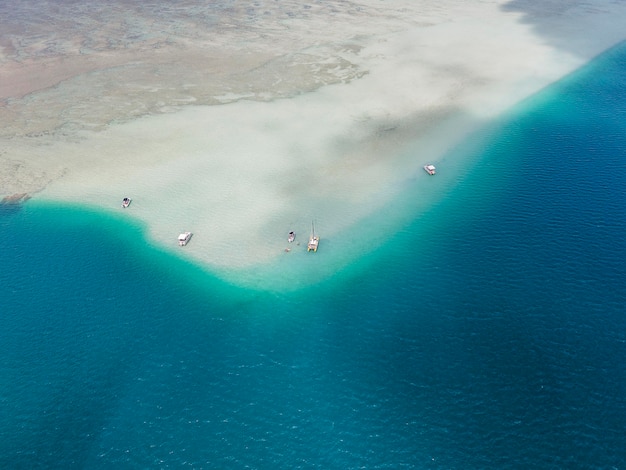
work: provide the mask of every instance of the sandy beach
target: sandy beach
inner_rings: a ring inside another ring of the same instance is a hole
[[[78,203],[125,216],[144,224],[152,242],[197,262],[230,282],[258,287],[275,286],[297,277],[296,285],[323,279],[372,250],[397,230],[401,222],[432,206],[470,163],[452,151],[469,136],[515,105],[626,38],[626,3],[601,1],[390,1],[360,0],[328,3],[264,2],[219,8],[190,1],[168,10],[122,1],[107,9],[86,3],[72,5],[72,13],[49,10],[46,22],[37,7],[17,6],[0,21],[0,140],[0,197],[27,193],[33,200]],[[313,220],[321,240],[318,254],[306,254],[306,244]],[[182,250],[175,241],[180,231],[193,231],[193,240]],[[421,169],[425,163],[435,163],[439,170],[435,181]],[[119,207],[124,196],[134,199],[128,210]],[[296,242],[287,244],[288,231],[296,230]]]

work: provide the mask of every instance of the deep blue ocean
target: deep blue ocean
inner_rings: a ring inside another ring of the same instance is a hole
[[[474,162],[437,204],[402,229],[367,259],[312,288],[285,294],[252,291],[231,286],[147,244],[140,229],[110,215],[29,201],[21,210],[2,209],[0,227],[0,468],[99,469],[103,468],[286,469],[626,469],[626,45],[621,45],[520,105],[498,123],[455,150]],[[445,174],[445,158],[438,172]]]

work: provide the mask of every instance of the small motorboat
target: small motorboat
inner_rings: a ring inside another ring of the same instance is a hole
[[[295,237],[296,235],[294,231],[290,231],[288,235],[288,242],[291,243],[295,240]]]
[[[435,166],[431,164],[428,164],[424,166],[424,170],[430,175],[435,175],[436,173],[436,168]]]
[[[122,206],[123,208],[127,208],[130,204],[132,200],[128,197],[125,197],[122,202]]]
[[[192,236],[192,233],[190,232],[184,232],[179,235],[178,240],[179,246],[185,246],[188,242]]]

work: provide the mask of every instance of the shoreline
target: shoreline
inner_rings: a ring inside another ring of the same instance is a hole
[[[75,203],[112,212],[126,195],[134,200],[124,215],[144,225],[150,241],[204,267],[224,279],[262,286],[267,282],[253,272],[272,272],[279,276],[310,268],[326,252],[334,261],[314,271],[323,280],[388,239],[404,221],[435,204],[467,166],[466,156],[451,152],[469,136],[494,122],[511,107],[585,64],[589,60],[624,39],[619,27],[626,18],[626,5],[590,14],[578,4],[544,20],[561,42],[579,43],[577,30],[606,22],[606,28],[577,54],[550,44],[534,30],[522,14],[502,10],[509,2],[494,2],[470,7],[451,0],[440,10],[434,2],[425,5],[430,14],[410,20],[401,15],[402,8],[417,8],[409,2],[397,1],[389,14],[378,9],[376,2],[364,1],[362,11],[343,11],[339,20],[326,11],[314,16],[257,24],[248,31],[230,31],[223,20],[217,31],[230,33],[217,44],[210,44],[211,35],[202,37],[201,46],[189,46],[188,38],[179,36],[169,45],[150,38],[136,47],[145,54],[147,45],[161,44],[147,56],[134,55],[132,45],[121,51],[110,51],[107,64],[116,66],[87,72],[77,66],[76,75],[45,89],[10,98],[0,110],[4,117],[17,116],[11,129],[5,130],[6,152],[0,157],[1,195],[28,193],[40,200]],[[300,243],[306,243],[312,219],[321,237],[319,252],[304,259],[297,252],[284,253],[288,231],[295,230]],[[190,65],[205,52],[211,63],[178,76],[168,71],[177,53],[176,63]],[[182,255],[170,242],[186,230],[195,234]],[[348,21],[343,31],[324,36],[325,21]],[[421,167],[444,160],[434,182]],[[276,40],[278,23],[287,38],[272,46],[262,33]],[[162,73],[160,81],[140,71],[150,65]],[[368,221],[383,219],[379,230],[366,230]],[[287,255],[298,265],[281,274]],[[122,73],[119,83],[110,81],[114,71]],[[207,74],[209,85],[200,84],[202,75]],[[240,41],[237,46],[226,45],[234,37]],[[303,45],[289,43],[300,36]],[[137,83],[128,77],[137,71]],[[407,204],[406,193],[416,200]],[[194,34],[207,34],[201,27]]]

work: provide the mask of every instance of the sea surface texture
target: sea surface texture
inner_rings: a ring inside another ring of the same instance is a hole
[[[474,137],[453,152],[467,152],[468,167],[436,206],[413,220],[378,250],[314,287],[283,294],[235,288],[147,244],[140,228],[94,211],[29,202],[20,211],[4,205],[0,225],[0,468],[353,469],[626,469],[626,46],[622,45],[524,103],[495,126]],[[315,263],[326,263],[323,247],[315,255]],[[446,172],[445,158],[437,165],[440,175]]]

